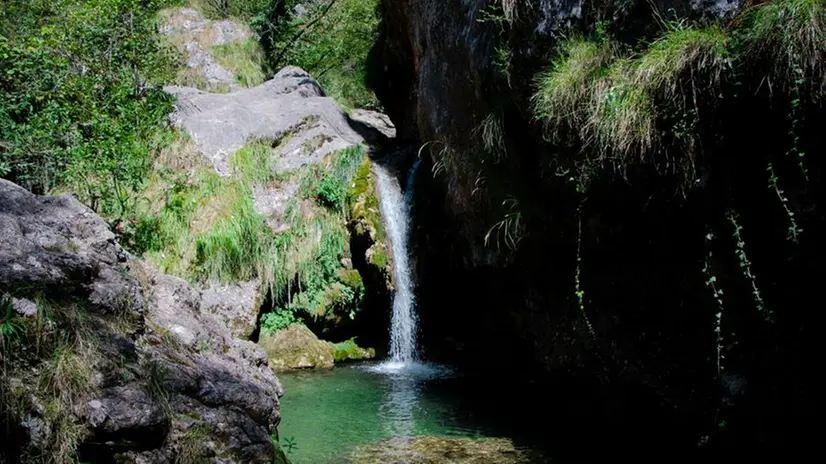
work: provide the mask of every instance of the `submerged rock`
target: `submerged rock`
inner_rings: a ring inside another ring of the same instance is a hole
[[[488,438],[480,439],[445,437],[418,437],[411,439],[393,439],[374,445],[362,447],[353,452],[350,461],[354,464],[374,464],[395,463],[418,464],[515,464],[544,462],[537,453],[516,448],[510,440],[502,438]]]
[[[305,326],[301,324],[293,324],[286,329],[280,330],[273,334],[262,334],[259,344],[269,356],[269,366],[276,371],[295,369],[320,368],[332,368],[334,363],[334,354],[332,346],[327,342],[320,340]]]

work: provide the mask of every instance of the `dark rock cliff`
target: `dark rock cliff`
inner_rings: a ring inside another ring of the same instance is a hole
[[[463,362],[475,367],[510,366],[533,380],[542,378],[554,386],[538,391],[537,397],[557,399],[553,413],[570,412],[558,427],[579,438],[603,432],[630,450],[651,439],[696,451],[698,442],[712,446],[783,448],[806,441],[804,427],[814,396],[808,363],[815,360],[814,303],[823,272],[821,159],[809,155],[804,176],[791,155],[787,97],[757,84],[755,92],[727,87],[714,114],[714,130],[701,135],[704,152],[688,190],[680,190],[677,179],[643,163],[629,166],[622,177],[609,168],[594,172],[584,195],[571,182],[571,161],[583,148],[550,141],[531,109],[536,73],[547,69],[561,35],[576,31],[588,35],[605,26],[613,38],[631,45],[653,40],[661,29],[661,19],[729,23],[744,6],[735,0],[573,1],[385,0],[382,39],[373,52],[372,84],[398,130],[398,143],[421,150],[424,162],[417,181],[414,238],[423,344],[429,358]],[[798,143],[806,153],[817,153],[825,145],[817,128],[824,120],[821,107],[806,106]],[[787,239],[788,217],[766,170],[771,161],[802,232],[797,244]],[[485,156],[485,122],[494,119],[501,133],[493,159]],[[722,311],[716,303],[713,289],[725,289]],[[749,256],[751,279],[745,274],[741,252]],[[508,72],[501,72],[500,51],[504,49]],[[491,14],[506,18],[491,22]],[[717,374],[718,354],[723,367]]]

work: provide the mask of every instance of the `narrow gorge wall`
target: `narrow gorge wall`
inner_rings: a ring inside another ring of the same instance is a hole
[[[797,100],[778,84],[771,88],[758,82],[765,58],[734,62],[754,73],[723,85],[711,112],[702,113],[696,133],[703,148],[687,185],[676,172],[641,161],[621,166],[606,164],[589,172],[587,190],[576,182],[578,160],[587,147],[552,138],[532,109],[537,73],[547,70],[562,36],[606,34],[631,48],[652,42],[668,28],[696,24],[722,24],[735,29],[746,5],[734,0],[578,1],[384,0],[383,38],[374,50],[372,84],[398,129],[400,142],[421,150],[425,162],[416,189],[414,241],[424,350],[430,357],[466,362],[478,367],[509,366],[530,377],[577,378],[577,391],[593,393],[587,401],[562,397],[588,434],[604,431],[632,450],[642,437],[696,449],[698,439],[729,447],[759,439],[769,449],[805,440],[806,431],[785,419],[807,417],[813,393],[806,365],[814,360],[813,308],[818,282],[823,273],[821,160],[816,155],[825,144],[816,128],[825,119],[817,98]],[[618,427],[634,415],[633,438]],[[543,390],[542,396],[568,395],[574,390]],[[806,152],[804,174],[795,155]]]

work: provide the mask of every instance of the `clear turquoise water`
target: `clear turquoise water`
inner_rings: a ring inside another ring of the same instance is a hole
[[[287,452],[294,464],[328,464],[345,462],[350,451],[357,446],[378,442],[390,438],[402,438],[418,436],[507,437],[507,431],[500,430],[476,416],[466,402],[473,394],[474,388],[467,381],[445,369],[421,366],[413,369],[389,369],[386,364],[359,364],[340,367],[327,371],[305,371],[278,375],[286,391],[281,402],[282,421],[279,429],[282,445],[291,441],[295,446]]]

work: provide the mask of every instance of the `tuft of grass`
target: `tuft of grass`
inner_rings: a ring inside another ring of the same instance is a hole
[[[54,351],[41,378],[41,389],[53,397],[61,399],[63,403],[71,405],[76,399],[88,394],[91,390],[91,380],[96,362],[92,351],[79,340],[74,343],[58,346]]]
[[[213,52],[216,59],[220,64],[235,74],[236,81],[243,87],[252,87],[262,84],[266,79],[266,59],[263,51],[259,43],[253,39],[247,39],[213,46]]]
[[[613,61],[616,53],[616,47],[608,41],[595,42],[581,37],[571,37],[562,41],[558,53],[558,58],[553,61],[548,72],[539,73],[537,80],[537,90],[533,97],[534,110],[539,119],[544,121],[555,136],[561,136],[564,128],[576,128],[585,125],[592,107],[598,81],[604,74],[608,65]]]
[[[210,437],[210,429],[205,425],[195,425],[185,432],[185,433],[180,439],[178,446],[178,451],[175,460],[175,464],[197,464],[202,463],[208,460],[212,453],[207,444]]]
[[[697,99],[719,88],[723,74],[730,66],[730,56],[728,46],[729,38],[727,33],[717,25],[700,28],[690,27],[682,23],[672,23],[667,25],[666,33],[651,44],[646,51],[637,61],[632,78],[634,84],[644,89],[648,93],[665,101],[670,101],[679,106],[685,106],[685,99],[691,98],[696,107]]]
[[[91,380],[95,371],[94,367],[99,363],[99,355],[93,347],[83,340],[58,345],[44,366],[41,376],[37,395],[44,408],[44,417],[50,425],[49,437],[46,441],[47,447],[41,451],[45,462],[65,463],[76,462],[75,456],[78,444],[85,434],[81,426],[75,422],[73,412],[74,406],[90,393],[92,388]]]
[[[641,162],[646,154],[650,152],[655,143],[656,133],[656,115],[653,101],[643,87],[635,85],[632,77],[636,64],[628,59],[618,59],[609,68],[606,76],[594,85],[595,93],[588,119],[581,129],[585,142],[596,144],[597,152],[606,159],[616,159],[622,164],[633,162]]]
[[[746,16],[749,23],[744,35],[745,57],[748,61],[768,63],[764,79],[771,89],[777,88],[790,93],[797,87],[806,86],[814,99],[822,97],[826,88],[826,81],[822,78],[826,70],[826,0],[776,0],[755,7],[748,11]]]
[[[252,187],[270,182],[275,179],[275,161],[276,161],[271,144],[260,141],[254,141],[247,144],[235,152],[230,157],[230,162],[235,178],[240,180],[248,186]]]
[[[164,365],[157,360],[151,359],[141,359],[141,367],[144,371],[146,382],[146,388],[151,397],[160,405],[164,413],[167,418],[171,417],[172,413],[172,409],[169,400],[169,394],[167,386],[168,373]]]
[[[561,45],[559,58],[552,63],[550,70],[539,75],[533,103],[538,118],[545,121],[547,130],[556,141],[578,142],[585,147],[586,165],[596,166],[609,162],[622,172],[629,165],[646,163],[681,175],[685,183],[692,179],[695,160],[701,153],[694,129],[700,109],[713,103],[722,81],[731,64],[727,33],[717,26],[695,27],[679,23],[669,23],[661,37],[636,54],[626,55],[615,45],[604,39],[591,41],[577,37],[570,38]],[[666,138],[680,149],[669,149],[662,144]],[[665,131],[665,127],[677,129]]]
[[[512,251],[516,250],[519,244],[524,237],[525,233],[519,201],[515,198],[509,197],[503,201],[502,206],[506,208],[506,212],[502,220],[493,225],[489,230],[484,239],[485,246],[490,246],[492,240],[494,241],[498,250],[502,241]]]
[[[52,399],[44,402],[44,416],[50,427],[48,440],[44,440],[45,447],[36,451],[32,449],[31,454],[40,453],[36,458],[36,462],[42,462],[60,464],[66,464],[78,462],[76,456],[77,448],[84,436],[83,430],[74,420],[71,410],[71,406],[57,399]]]
[[[506,151],[502,119],[496,114],[492,113],[487,115],[480,125],[474,131],[474,136],[481,138],[481,140],[486,152],[493,158],[495,162],[499,162],[507,155]]]
[[[250,191],[243,191],[232,205],[232,211],[230,215],[220,220],[209,230],[198,236],[195,243],[197,273],[207,281],[217,282],[246,281],[260,276],[265,278],[271,275],[275,267],[272,233],[262,217],[254,208]]]

